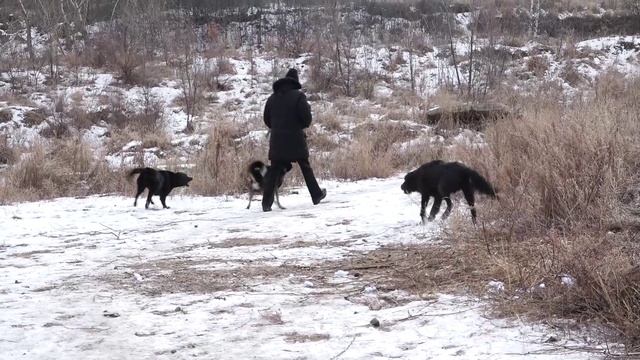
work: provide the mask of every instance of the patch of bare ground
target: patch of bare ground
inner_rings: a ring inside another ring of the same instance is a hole
[[[227,260],[213,258],[205,259],[186,259],[169,258],[128,265],[128,271],[101,276],[97,279],[117,288],[121,288],[151,296],[157,296],[169,293],[182,293],[203,294],[221,291],[230,291],[249,290],[252,286],[279,281],[289,277],[291,273],[296,277],[310,280],[317,284],[325,284],[332,273],[329,268],[292,265],[283,264],[276,266],[270,266],[254,262],[247,262],[236,268],[224,269],[206,269],[206,266],[223,263]],[[143,281],[136,282],[133,273],[138,273],[143,277]]]
[[[225,269],[213,269],[214,265],[224,263],[224,259],[210,258],[206,259],[168,258],[132,264],[126,267],[127,271],[105,275],[98,279],[114,287],[128,290],[148,296],[176,293],[208,294],[217,292],[250,290],[254,286],[285,281],[300,284],[310,280],[317,295],[328,293],[343,296],[349,301],[365,305],[372,309],[378,309],[397,306],[418,298],[430,298],[434,292],[457,292],[480,280],[481,272],[478,263],[466,262],[460,252],[450,246],[434,245],[386,247],[364,253],[355,253],[344,259],[324,261],[308,266],[285,264],[272,266],[255,261],[246,262],[237,267]],[[251,246],[264,243],[253,239],[232,239],[224,245]],[[338,270],[348,272],[347,281],[340,286],[334,285],[335,275]],[[374,284],[377,291],[376,296],[368,296],[363,290],[367,284]],[[316,246],[320,244],[306,241],[297,241],[298,246]],[[142,277],[142,281],[136,281],[134,273]],[[393,294],[400,289],[405,295]]]
[[[233,238],[227,239],[221,242],[215,243],[210,244],[210,247],[217,248],[224,248],[243,247],[250,246],[271,245],[278,244],[282,241],[276,238],[268,239],[250,238],[244,237],[239,238]]]
[[[481,273],[480,264],[468,262],[462,255],[463,250],[449,244],[421,244],[402,246],[386,247],[351,257],[335,264],[336,269],[347,271],[354,277],[365,283],[375,284],[378,290],[385,291],[403,290],[411,294],[421,297],[430,297],[433,292],[453,292],[458,293],[469,290],[474,283],[478,282],[483,274]]]
[[[301,334],[297,332],[290,332],[285,334],[284,334],[286,342],[293,343],[299,343],[314,342],[328,340],[331,336],[328,334]]]

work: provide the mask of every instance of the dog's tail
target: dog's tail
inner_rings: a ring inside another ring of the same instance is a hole
[[[468,173],[469,179],[474,189],[481,193],[488,195],[495,198],[497,196],[495,188],[483,177],[478,173],[472,169],[468,169]]]
[[[132,177],[136,174],[142,173],[145,169],[146,168],[134,168],[128,172],[126,177],[128,181],[131,181]]]

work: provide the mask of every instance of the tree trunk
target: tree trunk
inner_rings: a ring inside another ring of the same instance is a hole
[[[453,37],[451,21],[451,15],[450,13],[446,16],[448,16],[448,22],[447,20],[448,25],[449,39],[451,54],[456,76],[458,88],[460,91],[464,91],[462,89],[461,82],[458,65],[457,63],[455,49],[453,41]]]
[[[27,46],[27,50],[29,57],[30,62],[33,62],[34,58],[33,46],[32,39],[32,27],[31,20],[27,11],[23,4],[22,0],[18,0],[22,11],[25,22],[26,36]]]
[[[469,64],[468,85],[467,97],[471,97],[472,87],[473,61],[474,41],[474,31],[475,26],[472,22],[470,25],[470,35]]]

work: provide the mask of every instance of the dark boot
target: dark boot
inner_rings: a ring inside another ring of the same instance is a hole
[[[313,199],[313,204],[316,205],[320,203],[326,196],[327,192],[326,193],[326,189],[322,188],[324,189],[321,189],[321,196],[317,198]]]

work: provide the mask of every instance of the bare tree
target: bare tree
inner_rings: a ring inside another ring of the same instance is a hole
[[[468,83],[467,96],[471,97],[472,95],[474,63],[474,56],[473,58],[474,50],[474,41],[475,31],[477,27],[477,16],[475,10],[475,0],[470,0],[471,13],[470,11],[471,16],[469,29],[470,33],[469,46],[469,62],[468,79]]]
[[[333,49],[334,50],[333,57],[335,72],[337,77],[336,81],[341,87],[346,96],[354,96],[352,81],[354,68],[355,56],[353,49],[355,38],[355,32],[344,24],[349,21],[341,18],[340,9],[337,1],[334,0],[331,12],[332,21]]]
[[[530,36],[535,39],[538,35],[539,20],[541,7],[540,0],[530,0],[530,8],[529,12],[531,21],[530,22]]]
[[[460,78],[460,73],[456,56],[456,51],[454,43],[453,26],[452,21],[453,23],[453,15],[450,11],[450,4],[448,0],[442,0],[442,6],[444,11],[447,18],[448,33],[448,37],[450,48],[451,55],[454,68],[456,76],[457,84],[459,90],[462,91],[461,79]]]
[[[37,4],[39,5],[39,13],[41,20],[43,30],[49,34],[48,47],[47,55],[48,55],[50,81],[53,85],[57,85],[58,79],[58,69],[60,46],[60,25],[61,25],[59,9],[59,3],[55,1],[49,1],[37,0]]]
[[[407,31],[405,39],[404,44],[408,52],[409,58],[409,68],[410,84],[412,92],[416,93],[416,76],[415,57],[416,43],[419,36],[419,31],[415,26],[410,26]]]
[[[187,123],[184,131],[191,134],[195,129],[193,125],[193,118],[197,109],[200,95],[200,67],[196,62],[196,48],[195,44],[196,36],[191,24],[185,22],[184,28],[177,32],[176,40],[179,45],[179,50],[177,64],[178,70],[178,74],[182,87],[182,98],[184,105],[184,109],[187,116]]]
[[[29,55],[29,59],[32,63],[34,59],[33,43],[32,40],[32,24],[31,17],[29,12],[24,5],[23,0],[18,0],[25,24],[26,36],[27,47],[27,51]]]

